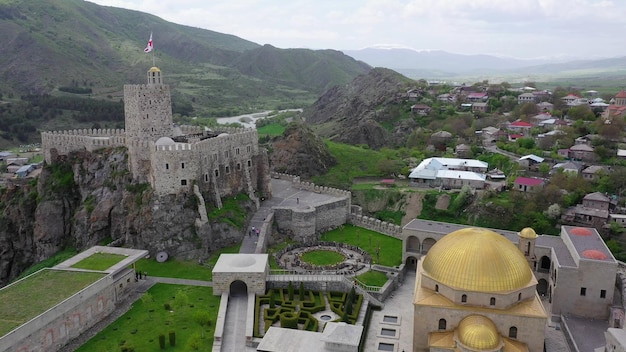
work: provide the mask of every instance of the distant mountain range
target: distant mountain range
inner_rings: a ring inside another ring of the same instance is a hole
[[[455,54],[439,50],[424,51],[402,48],[366,48],[358,50],[343,50],[344,53],[356,59],[375,67],[384,67],[394,70],[414,79],[452,79],[471,76],[494,77],[533,77],[533,79],[553,79],[567,77],[596,76],[608,76],[612,74],[618,74],[623,76],[626,71],[626,57],[602,59],[566,61],[562,59],[522,59],[499,57],[488,55],[469,55]]]

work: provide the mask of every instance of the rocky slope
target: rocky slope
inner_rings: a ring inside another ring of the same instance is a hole
[[[365,144],[376,149],[386,146],[391,147],[404,145],[408,134],[417,125],[413,119],[397,119],[404,107],[398,99],[398,94],[414,87],[415,82],[391,70],[380,68],[376,68],[357,77],[348,85],[335,87],[327,91],[310,107],[303,112],[303,117],[322,137],[329,138],[339,142],[354,144]]]
[[[337,163],[336,159],[332,156],[321,138],[313,133],[312,129],[301,123],[293,123],[288,126],[283,135],[274,139],[271,144],[273,151],[270,155],[270,162],[272,169],[278,172],[286,173],[300,176],[305,179],[309,179],[313,176],[324,174],[328,172],[329,168],[333,166]]]
[[[194,221],[199,217],[195,195],[173,195],[165,197],[154,197],[148,184],[133,184],[127,168],[127,157],[125,148],[117,148],[93,153],[86,152],[74,154],[64,161],[44,168],[38,180],[11,185],[0,194],[0,286],[7,284],[29,266],[49,257],[63,248],[74,247],[80,250],[98,244],[104,240],[111,241],[116,245],[148,249],[152,255],[160,250],[178,258],[192,259],[205,259],[215,249],[239,242],[243,235],[242,231],[225,223],[209,222],[197,228]],[[251,213],[254,206],[250,201],[242,205],[247,213]]]

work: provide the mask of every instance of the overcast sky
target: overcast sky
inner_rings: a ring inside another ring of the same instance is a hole
[[[152,14],[172,22],[234,35],[259,44],[269,44],[281,48],[335,49],[340,50],[379,46],[405,47],[420,50],[441,50],[463,54],[488,54],[521,58],[554,57],[581,58],[626,56],[626,46],[620,33],[626,33],[626,1],[620,0],[316,0],[89,0],[98,4],[133,9]]]

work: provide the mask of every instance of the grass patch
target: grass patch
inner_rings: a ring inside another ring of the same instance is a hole
[[[282,269],[282,268],[276,261],[274,254],[275,253],[283,249],[289,245],[295,243],[291,239],[287,238],[282,241],[268,248],[267,252],[269,256],[269,261],[270,269],[276,270],[277,269]]]
[[[341,254],[337,252],[328,250],[313,250],[305,253],[301,256],[302,260],[309,263],[320,266],[333,265],[344,261],[345,257]]]
[[[159,334],[164,334],[167,341],[170,330],[175,332],[176,346],[170,346],[169,340],[166,344],[166,351],[189,351],[193,350],[210,351],[212,346],[215,324],[219,308],[220,296],[213,296],[212,288],[208,287],[182,286],[178,285],[156,284],[139,300],[135,302],[130,310],[113,323],[104,329],[76,351],[102,352],[119,351],[121,346],[133,347],[135,351],[159,351]],[[208,312],[210,323],[202,328],[195,320],[196,314],[201,311]],[[164,308],[165,303],[170,306],[170,311]],[[200,338],[203,332],[205,338]]]
[[[402,260],[402,240],[373,231],[367,229],[347,224],[341,227],[328,232],[322,235],[322,241],[331,241],[347,243],[360,247],[371,255],[375,263],[390,267],[400,265]],[[377,255],[377,248],[381,249]]]
[[[222,208],[213,207],[213,206],[207,203],[207,214],[210,221],[227,223],[239,229],[242,229],[245,223],[247,216],[247,212],[242,208],[241,203],[249,201],[251,199],[245,194],[239,194],[232,198],[226,198],[222,200]]]
[[[258,135],[262,135],[279,136],[283,134],[285,130],[286,129],[284,125],[277,123],[272,123],[274,124],[269,124],[259,128],[257,128]]]
[[[329,151],[337,160],[337,165],[331,168],[325,175],[317,176],[312,178],[315,183],[332,186],[345,189],[349,189],[351,186],[355,177],[380,176],[381,172],[378,166],[379,162],[386,159],[386,156],[379,152],[362,147],[326,141]]]
[[[153,259],[140,259],[136,264],[136,270],[142,272],[146,272],[151,276],[176,278],[208,281],[212,281],[212,270],[220,254],[225,253],[239,253],[240,244],[221,249],[211,254],[205,265],[201,265],[196,261],[185,261],[173,259],[160,263]]]
[[[50,268],[74,256],[78,253],[76,249],[72,248],[68,248],[56,253],[54,256],[33,265],[22,272],[18,278],[19,279],[27,276],[40,270],[44,268]]]
[[[127,257],[126,256],[117,254],[107,253],[95,253],[71,266],[74,268],[103,271],[118,263]]]
[[[382,287],[386,283],[388,279],[384,273],[377,271],[371,270],[357,276],[357,279],[364,284],[369,286]]]
[[[374,215],[377,219],[398,225],[401,225],[402,219],[405,215],[406,213],[402,211],[384,210],[383,210],[376,212]]]
[[[2,312],[0,319],[0,336],[3,336],[20,325],[35,317],[101,278],[105,274],[89,272],[78,272],[55,270],[43,270],[28,278],[0,290],[0,312]],[[35,292],[37,297],[32,297]]]

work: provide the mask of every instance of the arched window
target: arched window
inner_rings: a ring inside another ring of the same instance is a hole
[[[435,291],[438,292],[439,292],[439,287],[436,283],[435,287]]]
[[[490,305],[493,306],[496,304],[496,299],[495,297],[491,297],[490,300]]]
[[[518,292],[518,301],[521,301],[522,295],[521,291],[519,294]]]
[[[445,330],[446,328],[446,321],[445,319],[441,319],[439,320],[438,329],[441,330]]]
[[[510,327],[509,332],[509,338],[517,338],[517,328],[515,326],[511,326],[513,327]]]
[[[461,298],[461,302],[464,303],[468,302],[467,301],[467,295],[465,294],[463,294]]]

